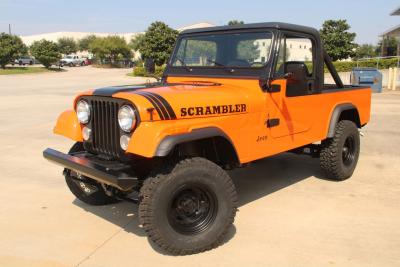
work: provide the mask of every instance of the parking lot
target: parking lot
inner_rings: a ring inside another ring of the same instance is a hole
[[[284,154],[257,162],[247,167],[230,173],[236,185],[239,197],[239,211],[225,243],[216,249],[196,255],[180,257],[166,255],[148,240],[137,219],[137,205],[127,202],[109,206],[97,207],[88,206],[75,199],[66,186],[59,167],[43,159],[42,152],[47,146],[67,152],[73,142],[51,133],[58,114],[72,106],[73,96],[80,91],[110,85],[119,85],[146,82],[144,78],[126,77],[127,69],[98,69],[90,67],[68,68],[66,72],[0,76],[0,230],[0,266],[220,266],[400,266],[400,95],[397,91],[373,95],[371,123],[364,129],[359,164],[352,178],[343,182],[327,181],[319,169],[318,160],[303,156]]]

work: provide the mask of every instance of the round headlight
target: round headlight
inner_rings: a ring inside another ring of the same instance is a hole
[[[125,105],[121,107],[118,112],[118,120],[120,128],[124,131],[129,133],[135,126],[136,124],[136,117],[135,112],[132,107],[128,106],[129,105]]]
[[[127,150],[130,140],[130,137],[126,135],[122,135],[120,138],[120,145],[123,150]]]
[[[84,128],[83,126],[82,133],[83,139],[86,141],[90,139],[91,134],[91,130],[90,128],[85,126]]]
[[[76,107],[76,111],[78,119],[80,123],[85,124],[89,122],[90,116],[90,108],[89,104],[85,101],[84,100],[80,100],[77,105]]]

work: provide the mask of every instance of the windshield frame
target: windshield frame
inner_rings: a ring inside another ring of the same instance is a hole
[[[261,74],[264,74],[270,67],[273,61],[274,55],[274,50],[276,45],[277,33],[276,29],[270,28],[258,28],[256,29],[240,29],[217,31],[194,33],[184,33],[178,36],[175,46],[167,65],[166,71],[166,75],[171,76],[194,76],[235,77],[242,77],[244,76],[252,78],[259,78]],[[220,66],[216,65],[212,66],[175,66],[172,64],[178,52],[181,43],[184,38],[202,36],[224,34],[236,34],[239,33],[271,33],[271,44],[268,53],[268,58],[264,64],[264,65],[255,67],[231,66]]]

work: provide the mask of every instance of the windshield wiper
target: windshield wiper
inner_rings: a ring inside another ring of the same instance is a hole
[[[177,59],[187,71],[191,72],[194,70],[188,66],[184,61],[184,60],[178,57],[175,57],[176,61]]]
[[[208,58],[206,60],[209,62],[213,63],[217,66],[223,67],[226,71],[228,71],[232,73],[234,72],[234,69],[231,67],[229,67],[223,64]]]

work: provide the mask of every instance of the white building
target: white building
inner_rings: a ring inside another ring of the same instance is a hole
[[[137,35],[145,33],[143,32],[119,33],[110,33],[88,32],[54,32],[50,33],[37,34],[33,35],[20,36],[22,40],[25,44],[29,46],[35,41],[41,40],[43,39],[55,42],[60,38],[65,37],[72,38],[77,41],[89,35],[94,35],[98,37],[117,36],[123,37],[129,44],[131,39]],[[178,28],[177,31],[182,31],[188,29],[208,27],[212,27],[216,25],[206,22],[199,23],[193,24]],[[139,58],[141,53],[136,52],[134,54],[134,58]],[[78,54],[86,56],[88,52],[78,53]]]

